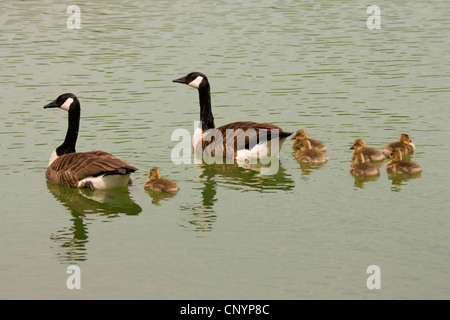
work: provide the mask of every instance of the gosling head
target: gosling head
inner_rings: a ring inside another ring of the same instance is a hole
[[[400,142],[404,144],[410,144],[412,141],[409,136],[410,135],[406,134],[402,133],[402,135],[401,133],[398,139],[399,141]]]
[[[44,108],[59,108],[65,110],[69,112],[73,111],[78,110],[80,109],[79,102],[77,98],[74,94],[70,93],[66,93],[59,96],[53,101],[44,106]]]
[[[199,72],[191,72],[185,76],[177,79],[173,80],[173,82],[178,83],[180,83],[188,85],[196,89],[201,89],[207,86],[208,84],[208,80],[207,78],[203,73]]]
[[[301,140],[299,146],[300,151],[303,152],[311,149],[312,148],[311,145],[310,141],[307,139],[303,139],[305,140]]]
[[[389,155],[391,156],[389,156],[392,161],[401,161],[402,159],[402,154],[400,150],[396,150],[394,151]]]
[[[366,147],[366,143],[364,139],[360,138],[359,138],[357,139],[356,139],[350,149],[351,150],[355,150],[357,151],[362,149]]]
[[[161,176],[160,172],[158,168],[154,168],[150,170],[149,176],[150,180],[157,180],[161,178]]]
[[[355,158],[354,160],[354,164],[361,164],[365,162],[365,159],[363,153],[358,153]]]
[[[308,136],[307,131],[304,129],[299,129],[301,130],[297,130],[295,134],[292,138],[292,140],[300,140],[298,141],[303,140],[308,138]]]

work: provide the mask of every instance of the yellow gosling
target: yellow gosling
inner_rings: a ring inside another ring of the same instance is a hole
[[[391,153],[390,157],[390,161],[387,162],[386,166],[386,170],[389,172],[407,174],[416,174],[422,172],[422,169],[420,165],[414,162],[406,160],[402,160],[402,154],[400,150],[396,150]]]
[[[302,140],[299,145],[300,149],[296,152],[295,156],[297,160],[301,162],[316,163],[323,163],[327,161],[328,160],[328,156],[323,152],[316,149],[312,149],[311,144],[309,140]]]
[[[301,130],[297,130],[292,140],[294,140],[292,143],[292,148],[295,149],[300,149],[300,142],[303,140],[307,139],[310,141],[312,149],[317,149],[320,151],[325,152],[327,148],[326,149],[326,145],[322,142],[318,140],[308,138],[307,130],[303,129],[299,129]]]
[[[161,178],[161,174],[158,168],[154,168],[150,170],[149,178],[145,183],[144,188],[145,190],[161,192],[174,192],[179,190],[179,189],[175,181],[170,180]]]
[[[375,165],[365,161],[364,155],[362,153],[358,153],[355,158],[354,160],[354,164],[351,166],[350,171],[351,174],[359,176],[376,176],[380,175],[380,171],[379,167]]]
[[[365,139],[359,138],[354,141],[354,142],[350,149],[350,150],[354,150],[352,153],[352,159],[354,160],[359,153],[363,154],[365,162],[376,161],[381,161],[385,159],[385,155],[381,152],[374,148],[368,147],[367,147]]]
[[[408,134],[403,133],[398,137],[398,141],[389,144],[384,147],[383,152],[386,156],[389,156],[393,151],[398,150],[403,154],[405,154],[414,153],[415,149],[415,145],[412,142]]]

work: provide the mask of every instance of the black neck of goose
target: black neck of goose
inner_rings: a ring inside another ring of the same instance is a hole
[[[68,127],[65,139],[62,145],[59,146],[56,150],[58,156],[65,154],[72,153],[76,152],[75,147],[78,135],[80,120],[80,106],[78,100],[75,99],[72,104],[69,111],[68,120]]]
[[[204,131],[215,128],[214,119],[212,112],[211,106],[210,87],[210,86],[211,85],[207,84],[202,87],[198,89],[199,93],[200,107],[200,120],[202,124],[202,130]]]

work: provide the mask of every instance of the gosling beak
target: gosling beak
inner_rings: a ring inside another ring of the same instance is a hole
[[[354,146],[353,144],[350,148],[350,150],[354,150]]]

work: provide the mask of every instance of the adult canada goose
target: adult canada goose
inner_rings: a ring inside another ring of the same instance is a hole
[[[144,189],[146,190],[162,192],[174,192],[179,190],[178,186],[175,181],[161,178],[160,170],[158,168],[154,168],[150,170],[149,179],[145,182]]]
[[[96,189],[113,189],[123,187],[128,185],[130,181],[130,175],[138,169],[104,151],[76,152],[75,147],[78,135],[81,109],[79,101],[75,95],[70,93],[66,93],[61,95],[55,100],[44,106],[44,108],[59,108],[68,111],[68,128],[64,142],[53,152],[50,158],[46,172],[46,178],[53,183],[65,186],[72,187]]]
[[[276,125],[269,123],[259,123],[247,121],[230,123],[222,126],[216,129],[211,108],[210,85],[206,76],[199,72],[192,72],[183,77],[173,80],[173,82],[185,84],[197,89],[199,93],[200,113],[200,126],[195,130],[192,141],[194,150],[203,152],[203,150],[207,151],[209,155],[217,157],[242,159],[259,158],[267,156],[272,156],[271,151],[271,142],[274,138],[278,138],[278,150],[274,150],[278,154],[284,141],[293,132],[286,132]]]
[[[367,147],[365,139],[359,138],[354,141],[354,142],[350,149],[350,150],[354,150],[352,153],[352,159],[354,160],[357,154],[361,153],[364,155],[364,159],[366,162],[373,161],[381,161],[385,159],[385,155],[381,152],[374,148],[368,147]]]
[[[323,163],[327,161],[329,157],[325,154],[327,153],[322,152],[317,149],[313,149],[309,140],[305,139],[306,140],[301,140],[299,147],[300,149],[296,152],[295,156],[297,160],[301,162],[316,163]]]
[[[322,142],[321,141],[309,138],[308,135],[307,131],[304,129],[299,129],[301,130],[297,130],[292,140],[294,140],[292,143],[292,148],[295,149],[299,149],[300,147],[300,141],[305,139],[309,140],[313,149],[317,149],[323,152],[327,151],[326,150],[326,145]]]
[[[415,150],[415,146],[412,142],[408,134],[400,134],[397,142],[394,142],[389,144],[384,147],[383,151],[386,156],[390,155],[393,151],[398,150],[400,150],[402,154],[406,154],[413,153]]]
[[[390,158],[391,160],[386,163],[386,169],[388,172],[408,174],[414,174],[419,173],[423,170],[422,169],[420,165],[414,162],[406,160],[402,160],[402,153],[400,150],[396,150],[391,153]]]
[[[354,163],[350,169],[350,173],[354,175],[361,176],[375,176],[380,175],[380,171],[379,167],[371,163],[367,162],[365,162],[365,158],[363,153],[359,153],[355,156]]]

